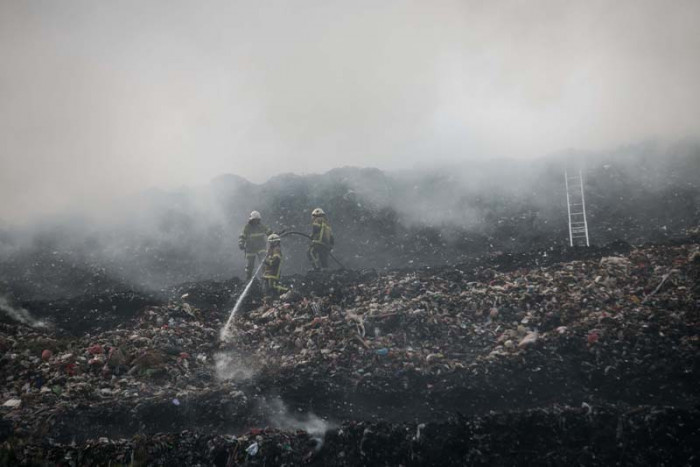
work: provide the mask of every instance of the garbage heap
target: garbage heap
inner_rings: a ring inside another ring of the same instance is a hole
[[[1,462],[16,464],[76,465],[117,463],[229,465],[311,464],[320,465],[449,465],[502,463],[679,464],[698,462],[700,439],[698,410],[700,253],[697,241],[672,245],[646,245],[622,255],[583,259],[540,267],[530,261],[499,270],[488,265],[302,279],[291,293],[238,315],[228,342],[219,342],[219,329],[229,316],[218,308],[195,307],[179,296],[166,305],[145,307],[135,318],[105,332],[72,337],[20,325],[0,325]]]
[[[540,268],[519,268],[505,273],[482,267],[469,272],[457,269],[426,270],[379,275],[374,281],[348,285],[340,300],[337,295],[306,297],[292,303],[283,301],[255,309],[237,322],[235,346],[246,351],[284,385],[313,384],[315,391],[361,394],[371,399],[373,394],[410,392],[411,398],[435,400],[434,412],[447,395],[460,404],[458,408],[476,412],[556,401],[580,405],[582,400],[659,404],[687,403],[687,396],[695,400],[693,387],[698,366],[698,252],[695,244],[672,247],[652,246],[631,251],[628,255],[576,261]],[[444,409],[453,410],[452,400]]]

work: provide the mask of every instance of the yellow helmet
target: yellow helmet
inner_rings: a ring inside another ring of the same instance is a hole
[[[255,210],[250,213],[249,220],[253,220],[255,219],[260,220],[261,218],[261,214],[257,211]]]
[[[312,212],[312,216],[314,217],[323,216],[325,215],[325,212],[320,208],[315,208]]]
[[[270,244],[280,243],[281,239],[281,238],[278,234],[272,233],[274,234],[269,235],[267,239]]]

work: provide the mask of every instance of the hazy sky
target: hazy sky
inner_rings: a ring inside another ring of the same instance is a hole
[[[646,139],[671,139],[700,135],[700,0],[514,1],[393,1],[389,0],[249,1],[42,1],[0,0],[0,220],[12,222],[69,208],[93,207],[108,199],[152,186],[165,187],[202,183],[221,173],[236,173],[258,182],[280,172],[318,172],[345,165],[397,168],[433,160],[451,160],[478,157],[535,157],[568,148],[594,150]]]

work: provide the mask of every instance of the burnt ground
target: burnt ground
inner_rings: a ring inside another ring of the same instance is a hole
[[[695,465],[700,454],[700,412],[698,384],[700,332],[698,239],[690,237],[673,242],[632,247],[620,241],[601,248],[579,249],[562,248],[478,257],[457,266],[390,271],[338,271],[328,276],[309,274],[286,278],[296,291],[277,302],[264,302],[255,288],[236,321],[231,341],[221,344],[218,333],[242,284],[237,281],[188,283],[155,293],[124,290],[105,295],[21,304],[34,315],[53,321],[53,329],[35,329],[11,323],[0,324],[2,406],[0,462],[10,465],[198,464],[203,465],[457,465],[470,464]]]
[[[134,318],[146,306],[167,304],[170,300],[176,300],[187,294],[187,301],[193,307],[227,311],[231,309],[244,285],[238,277],[225,281],[215,281],[211,280],[185,283],[155,291],[135,289],[118,283],[76,296],[49,300],[26,300],[17,302],[19,306],[30,311],[35,318],[49,321],[59,334],[77,335],[106,331]],[[518,253],[513,252],[507,253],[501,252],[477,256],[454,266],[425,267],[417,269],[398,269],[404,272],[418,271],[427,274],[440,273],[475,279],[479,271],[486,269],[505,272],[520,268],[539,267],[570,261],[628,253],[632,248],[627,242],[617,241],[601,247],[595,245],[589,248],[560,246]],[[347,284],[377,279],[380,273],[373,269],[356,270],[335,270],[330,277],[309,272],[305,275],[292,275],[285,278],[287,284],[296,287],[302,294],[317,295],[329,295],[339,301]],[[247,303],[248,308],[259,305],[261,297],[257,286]],[[686,239],[665,242],[669,244],[686,243]],[[0,314],[0,321],[11,322],[8,317]]]

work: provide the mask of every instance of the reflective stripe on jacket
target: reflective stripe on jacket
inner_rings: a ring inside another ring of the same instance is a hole
[[[263,279],[273,279],[277,280],[280,278],[281,270],[282,259],[281,252],[281,248],[277,247],[269,251],[265,261],[265,267],[263,275]]]

